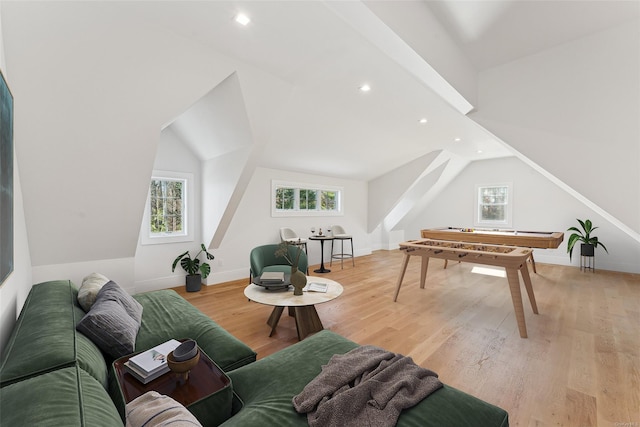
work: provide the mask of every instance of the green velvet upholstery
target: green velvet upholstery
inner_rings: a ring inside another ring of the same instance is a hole
[[[291,266],[285,257],[277,257],[275,253],[278,250],[279,244],[269,244],[267,245],[259,246],[252,249],[250,253],[250,277],[258,277],[264,272],[271,272],[276,271],[291,274]],[[294,260],[300,251],[300,255],[298,265],[298,269],[306,274],[308,267],[308,259],[304,251],[300,250],[299,247],[294,245],[288,245],[288,258]]]
[[[222,425],[226,427],[236,426],[249,427],[259,427],[267,425],[307,426],[306,416],[297,414],[293,408],[291,401],[306,385],[321,372],[321,366],[327,363],[333,354],[346,353],[358,345],[330,331],[325,330],[261,360],[228,373],[233,383],[234,390],[243,402],[244,406],[239,412]],[[423,427],[470,427],[487,426],[504,427],[508,426],[508,414],[503,410],[456,389],[445,385],[414,407],[402,413],[398,422],[398,426]]]
[[[136,339],[136,351],[150,348],[174,338],[178,339],[189,338],[194,339],[206,354],[225,372],[252,362],[256,361],[256,353],[246,345],[217,324],[172,290],[161,290],[134,295],[135,299],[144,307],[142,323]]]
[[[81,333],[74,328],[86,313],[77,302],[77,287],[68,280],[41,283],[33,286],[26,300],[20,315],[5,348],[0,369],[0,387],[22,379],[64,367],[77,364],[100,382],[105,389],[107,385],[107,365],[100,349]]]
[[[2,409],[0,413],[0,426],[29,426],[50,427],[69,426],[98,427],[122,426],[122,421],[114,406],[110,402],[108,394],[99,382],[77,366],[60,369],[20,381],[0,388],[0,401]]]
[[[134,295],[134,297],[144,308],[141,327],[138,332],[136,343],[136,351],[148,349],[172,339],[194,339],[202,350],[225,372],[256,361],[256,354],[252,349],[229,333],[172,290],[160,290]],[[113,370],[109,371],[109,393],[119,412],[124,416],[124,403],[120,394]]]
[[[118,408],[124,405],[118,401],[120,394],[113,390],[114,377],[111,365],[112,360],[75,327],[85,314],[77,300],[78,288],[68,280],[46,282],[33,286],[11,333],[0,362],[0,425],[104,426],[124,424]],[[224,369],[229,370],[255,361],[256,353],[206,316],[172,290],[161,290],[133,296],[143,306],[141,326],[136,337],[136,351],[142,351],[173,338],[193,338],[212,359]]]

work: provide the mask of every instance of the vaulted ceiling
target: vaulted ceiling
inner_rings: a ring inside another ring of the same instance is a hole
[[[136,14],[143,19],[270,73],[292,86],[292,91],[282,114],[283,120],[270,135],[269,149],[263,156],[263,166],[369,180],[427,153],[442,149],[469,161],[511,155],[510,151],[465,115],[477,107],[476,77],[482,70],[515,60],[605,29],[638,16],[638,6],[633,2],[529,1],[375,1],[267,2],[215,2],[195,3],[171,2],[149,11],[145,4],[138,5]],[[246,13],[252,20],[245,28],[232,20],[238,12]],[[201,145],[212,144],[204,129]],[[357,89],[364,84],[370,85],[371,91],[364,93]],[[280,155],[284,150],[288,155],[286,160]]]
[[[636,1],[280,1],[91,1],[56,1],[28,2],[4,0],[0,3],[7,72],[16,101],[16,142],[34,265],[133,256],[159,131],[178,119],[181,135],[200,157],[208,157],[231,150],[227,133],[214,128],[216,121],[196,120],[183,114],[195,106],[205,109],[221,107],[215,88],[232,75],[237,82],[233,94],[241,94],[253,142],[263,148],[258,166],[370,181],[414,160],[440,151],[460,163],[512,155],[511,149],[472,120],[468,114],[478,108],[477,77],[482,71],[638,18],[640,11]],[[82,236],[97,234],[101,245],[86,245]],[[233,20],[242,11],[252,20],[244,27]],[[69,249],[62,252],[52,241],[66,241]],[[97,231],[94,218],[100,218],[104,231]],[[366,83],[372,89],[366,93],[358,89]],[[104,214],[116,206],[112,216]]]

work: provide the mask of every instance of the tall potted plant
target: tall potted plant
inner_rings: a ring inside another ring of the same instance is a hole
[[[204,252],[207,260],[213,260],[215,256],[208,252],[204,244],[201,244],[201,250],[192,258],[188,250],[180,255],[174,260],[172,267],[172,272],[174,272],[178,264],[187,272],[186,281],[186,292],[196,292],[200,290],[202,281],[204,279],[210,274],[211,268],[209,264],[205,262],[201,263],[199,258],[200,254]]]
[[[593,257],[595,253],[595,248],[600,246],[608,253],[606,246],[601,242],[599,241],[598,237],[592,235],[593,231],[599,227],[593,227],[592,221],[588,219],[584,221],[577,219],[582,229],[582,231],[576,227],[571,227],[566,231],[573,231],[574,233],[569,236],[567,247],[567,251],[570,255],[571,260],[573,249],[577,242],[581,242],[581,255],[586,256]]]

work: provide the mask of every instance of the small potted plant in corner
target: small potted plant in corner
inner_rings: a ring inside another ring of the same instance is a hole
[[[201,263],[198,257],[204,252],[208,260],[213,260],[215,256],[208,252],[204,244],[201,244],[201,250],[192,258],[188,251],[181,254],[174,260],[172,267],[172,272],[174,272],[179,261],[181,266],[187,272],[186,281],[186,292],[196,292],[200,290],[202,281],[204,279],[210,274],[211,268],[209,264],[205,262]]]
[[[571,227],[566,231],[573,231],[574,233],[569,236],[567,247],[567,251],[570,255],[571,260],[573,249],[577,242],[581,242],[581,256],[593,257],[595,253],[595,248],[601,246],[608,253],[606,246],[598,240],[598,237],[592,235],[592,232],[599,227],[593,227],[592,221],[588,219],[584,221],[577,219],[582,228],[582,231],[576,227]]]

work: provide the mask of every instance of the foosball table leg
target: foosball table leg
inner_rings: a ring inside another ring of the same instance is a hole
[[[511,295],[516,319],[521,338],[527,338],[527,332],[520,287],[519,277],[517,268],[506,268],[507,276]]]
[[[537,273],[535,262],[533,254],[533,250],[532,249],[530,256],[530,261],[531,261],[534,273],[538,274]]]
[[[405,253],[405,256],[399,277],[397,283],[397,285],[393,301],[396,302],[398,297],[401,285],[406,271],[410,256],[408,253]]]

